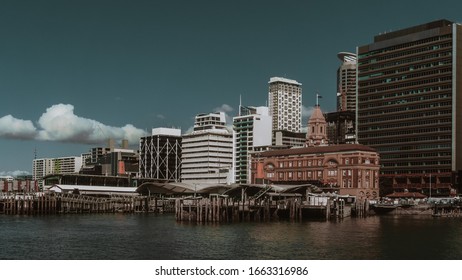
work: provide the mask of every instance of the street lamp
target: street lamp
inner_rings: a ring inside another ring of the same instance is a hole
[[[431,172],[430,175],[430,182],[429,189],[430,187],[429,192],[429,198],[431,198],[431,180],[432,182],[431,177]]]

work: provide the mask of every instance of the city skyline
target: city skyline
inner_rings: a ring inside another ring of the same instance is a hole
[[[104,146],[107,138],[130,138],[131,146],[138,146],[139,137],[154,127],[180,127],[183,133],[194,124],[196,114],[223,111],[231,117],[237,115],[240,95],[243,105],[262,106],[267,100],[268,82],[271,77],[283,77],[296,80],[303,85],[303,107],[305,111],[302,126],[306,126],[307,112],[315,103],[315,92],[322,94],[321,107],[324,112],[336,111],[336,72],[340,64],[337,52],[355,52],[357,47],[368,43],[376,35],[444,18],[456,22],[462,22],[462,17],[456,13],[462,4],[445,0],[436,7],[429,1],[419,2],[419,12],[415,13],[414,1],[390,1],[374,4],[363,1],[356,2],[357,6],[337,1],[325,1],[321,3],[304,3],[300,1],[286,1],[283,5],[274,1],[238,1],[219,3],[212,1],[172,1],[159,3],[151,1],[40,1],[0,2],[0,32],[4,41],[0,47],[0,93],[3,98],[0,113],[0,174],[8,174],[17,170],[30,172],[35,152],[38,158],[79,155],[96,146]]]

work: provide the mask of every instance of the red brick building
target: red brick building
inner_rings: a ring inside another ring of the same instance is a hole
[[[295,184],[303,184],[316,183],[328,186],[332,189],[336,189],[342,195],[353,195],[359,198],[379,198],[379,155],[375,149],[359,144],[346,144],[327,146],[326,135],[326,125],[325,120],[318,105],[317,105],[308,123],[307,147],[268,151],[254,154],[252,158],[251,179],[252,183]]]

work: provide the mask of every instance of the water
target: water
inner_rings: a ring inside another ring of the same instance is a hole
[[[230,260],[249,259],[268,259],[279,260],[292,259],[339,260],[344,259],[357,260],[416,259],[462,259],[462,220],[454,218],[437,218],[418,216],[379,216],[364,218],[348,218],[340,222],[323,222],[319,221],[289,222],[215,224],[199,225],[192,223],[177,223],[172,215],[152,215],[94,214],[92,215],[28,216],[0,216],[0,259],[42,259],[51,260],[100,259],[140,260],[203,259]]]

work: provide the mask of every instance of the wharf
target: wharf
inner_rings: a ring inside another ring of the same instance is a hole
[[[125,213],[151,213],[174,212],[174,200],[165,199],[154,196],[139,196],[115,195],[100,197],[76,194],[64,193],[20,193],[0,193],[0,214],[15,215],[34,215],[57,214],[86,213],[114,213],[118,212]]]
[[[338,200],[325,197],[309,197],[305,199],[301,197],[288,197],[278,200],[272,200],[267,196],[261,199],[251,199],[242,200],[217,195],[206,198],[177,198],[175,204],[175,217],[177,221],[184,221],[201,223],[214,222],[235,222],[250,221],[263,222],[275,220],[282,220],[299,221],[307,219],[319,219],[323,220],[340,219],[353,215],[359,216],[363,216],[367,213],[368,207],[368,203],[362,202],[358,202],[354,204],[346,205],[344,200],[340,199]]]

